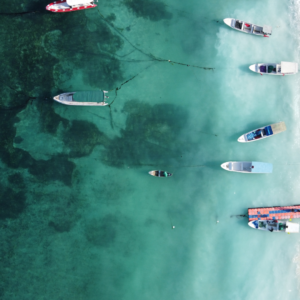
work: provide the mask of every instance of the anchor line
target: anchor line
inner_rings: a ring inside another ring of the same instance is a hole
[[[131,81],[139,75],[144,71],[151,67],[153,65],[149,65],[140,72],[135,75],[126,81],[122,83],[119,87],[117,87],[114,89],[109,90],[109,92],[114,90],[115,92],[115,97],[111,103],[109,104],[108,105],[109,109],[110,107],[114,102],[116,100],[118,93],[118,89],[119,91],[122,87],[122,86]]]
[[[152,59],[152,61],[164,62],[168,62],[172,64],[176,64],[180,65],[185,66],[202,69],[205,70],[209,70],[213,71],[216,69],[212,67],[204,67],[195,65],[191,65],[183,63],[173,61],[156,57],[150,53],[147,53],[137,47],[126,37],[118,30],[111,24],[107,21],[103,15],[97,10],[102,19],[106,22],[108,26],[114,30],[116,32],[125,40],[135,49],[146,56]]]

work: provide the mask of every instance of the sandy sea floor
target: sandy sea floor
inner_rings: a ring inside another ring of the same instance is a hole
[[[246,214],[248,207],[299,204],[299,76],[262,76],[250,72],[247,66],[259,62],[299,61],[297,33],[299,2],[274,0],[243,2],[214,0],[210,1],[106,0],[99,2],[97,8],[65,14],[45,12],[47,1],[13,1],[0,5],[0,69],[1,92],[0,103],[0,241],[0,298],[5,300],[62,299],[86,300],[107,299],[175,299],[247,300],[258,299],[299,299],[299,234],[274,234],[254,231],[247,224],[247,218],[236,216]],[[110,107],[70,107],[54,102],[52,97],[63,92],[107,89]],[[270,139],[250,144],[239,144],[236,139],[253,128],[285,120],[287,131]],[[219,164],[231,160],[261,161],[273,163],[273,174],[238,174],[223,171]],[[225,17],[234,17],[261,25],[270,24],[274,28],[271,38],[254,37],[232,30],[223,23]],[[158,169],[174,173],[171,178],[156,178],[148,175],[148,171]]]

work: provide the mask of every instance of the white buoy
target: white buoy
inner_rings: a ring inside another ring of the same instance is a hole
[[[219,223],[219,221],[218,219],[216,223]]]
[[[172,226],[172,229],[175,229],[175,226]]]

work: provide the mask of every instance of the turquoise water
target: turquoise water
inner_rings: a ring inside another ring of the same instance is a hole
[[[0,4],[1,12],[43,11],[32,14],[16,15],[1,15],[1,80],[2,84],[0,166],[3,175],[0,181],[0,241],[0,294],[2,299],[254,299],[299,299],[299,235],[273,234],[255,231],[247,225],[247,219],[234,216],[247,213],[247,207],[299,204],[299,183],[299,76],[271,77],[250,73],[248,66],[257,62],[298,61],[299,2],[274,0],[243,2],[214,0],[210,1],[101,1],[96,9],[67,14],[46,13],[43,9],[48,1]],[[52,102],[52,97],[62,92],[89,89],[109,90],[110,107],[68,107]],[[268,175],[253,175],[230,173],[222,170],[219,164],[231,160],[253,160],[273,163],[273,173]],[[225,17],[234,17],[254,23],[273,25],[273,35],[270,39],[254,37],[231,30],[221,22]],[[250,129],[284,120],[289,130],[273,138],[245,145],[235,140]],[[153,178],[146,173],[154,169],[163,169],[175,174],[170,178]]]

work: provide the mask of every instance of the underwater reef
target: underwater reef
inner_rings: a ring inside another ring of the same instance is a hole
[[[132,12],[134,12],[137,17],[141,17],[146,19],[150,19],[152,21],[159,21],[165,19],[171,19],[172,17],[172,13],[168,12],[166,9],[166,5],[162,2],[155,0],[125,0],[124,3]]]
[[[118,36],[112,33],[105,21],[100,19],[94,24],[83,14],[66,14],[66,15],[43,12],[34,14],[20,15],[1,15],[0,35],[2,39],[0,65],[1,70],[0,77],[2,88],[0,99],[0,124],[2,129],[0,133],[0,159],[10,168],[20,168],[27,169],[42,182],[58,180],[67,185],[71,185],[72,179],[72,173],[75,167],[74,163],[68,160],[67,156],[58,154],[47,161],[34,159],[28,152],[13,146],[22,141],[22,137],[16,137],[16,131],[14,126],[18,121],[17,114],[29,105],[35,104],[39,112],[41,128],[45,132],[55,135],[59,126],[66,128],[71,127],[69,134],[72,135],[72,128],[76,127],[76,121],[72,126],[68,121],[54,112],[51,92],[55,86],[71,78],[77,69],[84,74],[84,78],[88,84],[98,88],[101,86],[107,88],[116,86],[119,80],[123,79],[120,62],[112,55],[123,46],[123,40]],[[79,154],[78,146],[68,138],[66,142],[72,149],[72,157],[86,155],[91,153],[90,142],[85,139],[85,149]],[[3,10],[7,10],[9,6],[2,6]],[[111,53],[103,55],[102,51]],[[98,139],[96,143],[105,142]],[[36,4],[36,8],[40,8],[40,5]],[[7,39],[6,32],[10,33]],[[30,8],[34,10],[34,5]],[[24,11],[23,7],[19,10]]]
[[[23,212],[25,210],[26,206],[26,197],[23,190],[19,189],[16,192],[13,188],[9,187],[6,187],[0,184],[0,219],[13,218],[17,218],[19,214]]]
[[[105,135],[105,134],[98,130],[96,126],[92,123],[87,121],[74,120],[69,129],[64,132],[63,136],[63,140],[65,144],[70,150],[69,157],[80,157],[89,155],[93,150],[96,145],[102,145],[106,147],[108,146],[110,141]]]
[[[152,106],[148,104],[136,100],[132,100],[125,103],[123,110],[127,115],[126,125],[125,129],[121,130],[121,135],[111,140],[110,144],[104,150],[102,159],[105,164],[116,167],[123,167],[127,165],[139,166],[145,164],[166,163],[170,163],[172,159],[177,159],[181,156],[179,154],[186,146],[178,141],[177,137],[181,130],[187,122],[188,116],[185,109],[176,105],[170,104],[157,104]]]

